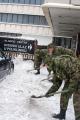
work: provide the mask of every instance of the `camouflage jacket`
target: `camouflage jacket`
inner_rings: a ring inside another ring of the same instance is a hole
[[[45,55],[47,52],[45,49],[44,51],[42,50],[36,49],[34,56],[34,66],[35,68],[39,68],[43,61],[44,61]]]
[[[50,72],[52,69],[52,64],[51,63],[52,59],[58,56],[62,55],[66,55],[75,56],[74,51],[70,50],[71,49],[64,48],[60,46],[56,46],[58,47],[55,47],[54,52],[53,51],[52,55],[49,55],[46,51],[44,58],[44,63],[48,65],[48,71]]]
[[[53,78],[52,80],[53,84],[49,91],[46,94],[46,96],[57,91],[61,84],[64,79],[65,81],[65,87],[62,89],[65,90],[67,89],[69,93],[70,92],[72,93],[78,90],[80,90],[80,59],[79,59],[76,57],[75,56],[74,51],[61,47],[55,47],[54,52],[53,51],[52,55],[49,55],[46,50],[44,53],[44,51],[40,51],[42,52],[40,55],[38,51],[38,56],[42,58],[44,62],[44,63],[48,65],[48,69],[49,71],[53,71]],[[38,59],[37,60],[38,62]]]
[[[72,93],[77,91],[80,90],[79,87],[80,89],[80,60],[78,58],[68,55],[59,55],[61,56],[57,56],[52,58],[52,63],[51,61],[50,67],[52,67],[53,75],[53,81],[52,79],[53,85],[50,89],[46,95],[46,96],[57,91],[59,88],[62,82],[62,80],[65,80],[65,87],[63,88],[64,92],[66,90],[68,90],[69,94],[70,92]]]
[[[39,68],[41,64],[42,63],[46,64],[50,66],[51,61],[54,56],[57,57],[55,56],[64,55],[66,54],[67,55],[75,56],[73,51],[69,49],[59,46],[58,46],[54,48],[54,52],[51,54],[53,55],[49,55],[48,50],[42,50],[36,49],[34,56],[34,66],[36,66],[36,68]],[[48,67],[48,71],[51,71],[51,69],[52,68]]]

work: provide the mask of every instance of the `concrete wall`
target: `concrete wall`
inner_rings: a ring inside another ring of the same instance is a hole
[[[50,4],[50,2],[55,3],[60,3],[69,4],[69,0],[45,0],[45,2],[49,2]]]
[[[26,37],[31,37],[36,39],[38,41],[38,45],[47,45],[51,43],[52,41],[52,37],[50,36],[42,36],[38,35],[40,36],[33,35],[27,36],[29,35],[22,35]]]
[[[80,5],[80,0],[71,0],[71,3],[75,5]]]
[[[26,24],[28,25],[16,24],[2,23],[0,23],[0,32],[5,32],[18,33],[25,34],[34,35],[47,36],[51,36],[52,34],[51,35],[51,31],[50,27],[43,26],[45,27],[41,26],[34,25],[30,25]]]
[[[80,0],[45,0],[45,2],[47,2],[52,3],[50,2],[54,3],[58,3],[69,4],[70,3],[76,5],[80,5]]]
[[[45,43],[48,44],[50,39],[52,39],[52,35],[51,28],[48,26],[44,25],[40,25],[26,24],[9,23],[8,23],[2,22],[0,24],[0,32],[6,32],[15,33],[19,33],[24,34],[28,36],[32,36],[38,40],[40,45],[42,42],[40,41],[43,41],[43,45],[45,45]],[[7,4],[3,3],[5,4],[0,4],[0,13],[7,13],[22,14],[37,15],[44,16],[42,9],[40,5],[30,5],[14,4]],[[50,38],[47,38],[48,37]]]
[[[40,6],[32,5],[25,5],[11,4],[0,4],[0,12],[3,13],[10,13],[23,14],[37,15],[45,16],[44,15],[42,9]]]

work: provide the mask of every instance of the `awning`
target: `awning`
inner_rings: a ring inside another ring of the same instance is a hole
[[[64,36],[69,37],[76,36],[78,32],[79,34],[80,32],[80,6],[78,6],[67,4],[50,3],[49,3],[46,3],[42,5],[42,8],[48,23],[51,27],[52,28],[53,36]]]

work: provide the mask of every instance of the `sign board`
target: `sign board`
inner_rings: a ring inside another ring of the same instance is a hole
[[[4,37],[0,37],[0,47],[3,51],[7,51],[16,52],[25,53],[34,54],[35,46],[37,42],[36,40],[27,40],[20,38],[10,38]]]

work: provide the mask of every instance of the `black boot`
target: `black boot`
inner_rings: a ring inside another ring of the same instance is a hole
[[[59,119],[60,120],[65,119],[66,111],[67,110],[61,109],[60,113],[58,114],[53,115],[53,117]]]
[[[36,74],[35,72],[36,75],[40,74],[40,70],[37,70]]]

